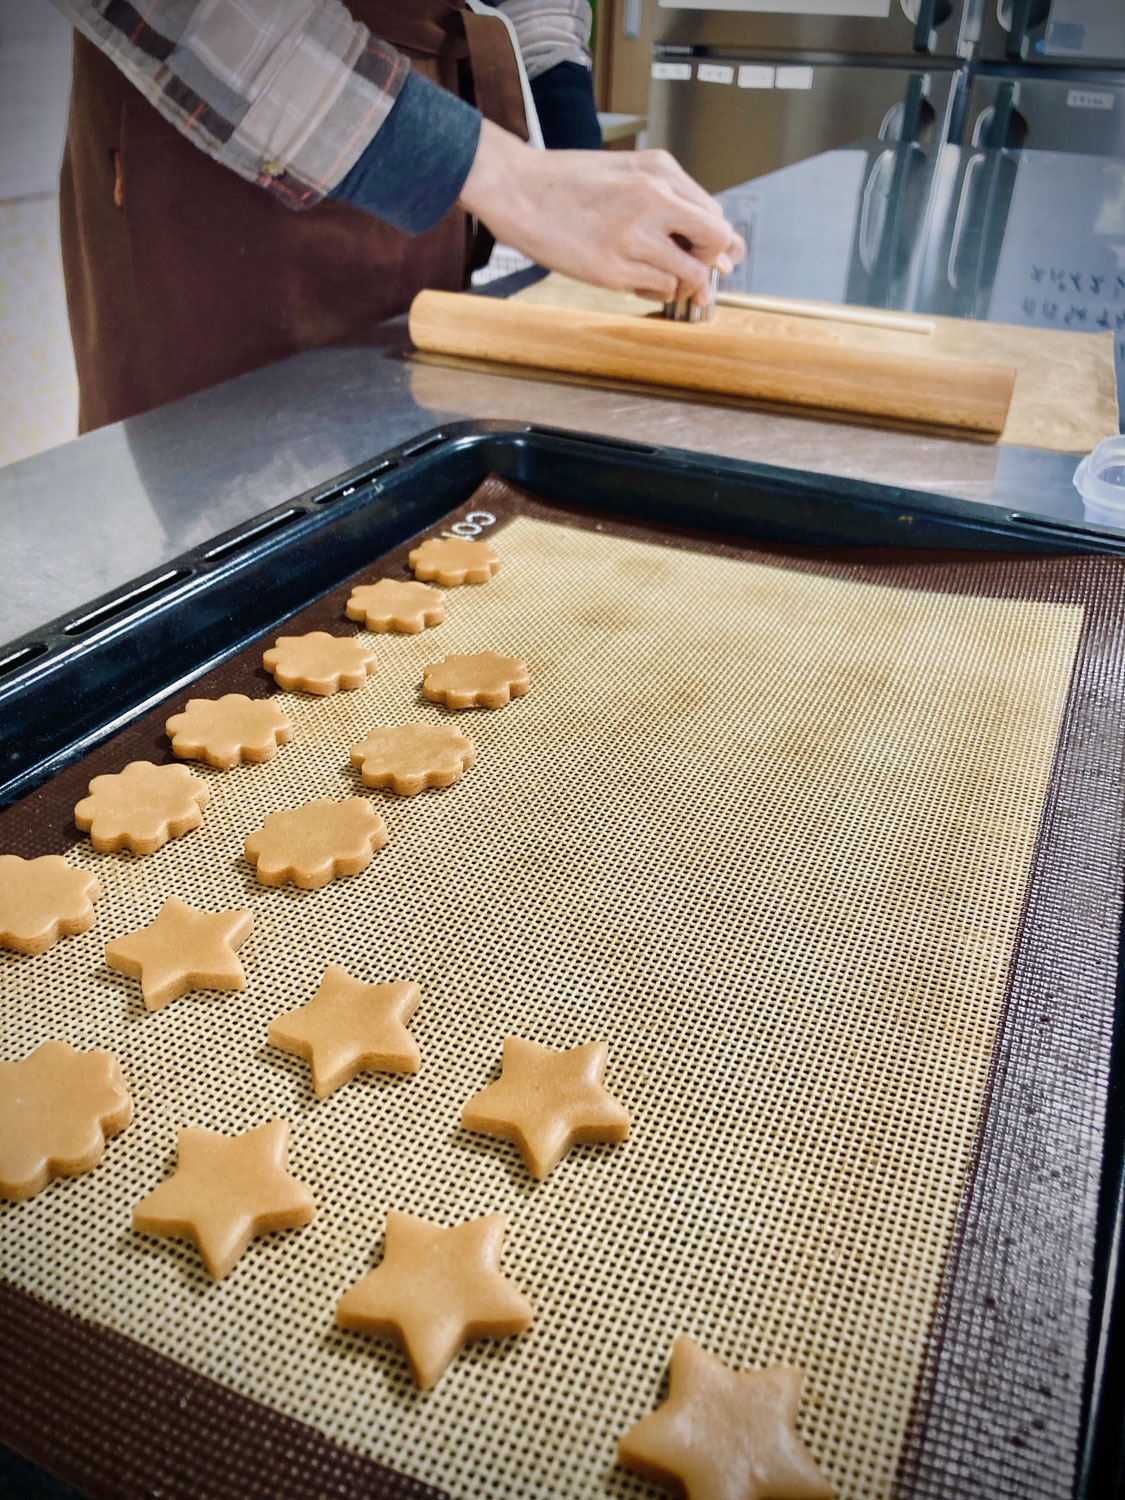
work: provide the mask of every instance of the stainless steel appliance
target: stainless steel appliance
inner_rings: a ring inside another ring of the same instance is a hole
[[[1066,63],[1075,66],[1100,66],[1125,63],[1125,4],[1120,0],[985,0],[977,55],[979,62],[1021,62],[1032,67]]]
[[[950,195],[939,190],[946,147],[923,148],[912,142],[865,141],[821,155],[767,177],[723,191],[719,196],[728,218],[740,228],[751,247],[747,260],[719,284],[722,290],[775,292],[814,300],[910,310],[925,303],[924,260],[929,241],[941,231],[942,204]]]
[[[1125,70],[1034,69],[1022,66],[1018,69],[991,69],[978,71],[971,82],[963,136],[968,145],[1018,149],[1025,147],[1104,156],[1125,156]]]
[[[936,260],[927,304],[935,312],[1040,326],[1115,332],[1125,356],[1125,165],[1095,156],[1061,162],[1058,153],[991,151],[965,148],[960,152],[952,207],[940,240],[935,242]]]
[[[704,58],[675,56],[659,50],[654,61],[650,101],[650,143],[665,147],[712,192],[860,139],[930,143],[947,139],[958,103],[961,74],[955,63],[929,62],[923,69],[907,59],[811,59],[798,55],[709,54]]]
[[[948,139],[958,128],[965,98],[963,64],[979,30],[979,0],[719,0],[658,0],[653,28],[654,46],[650,100],[650,141],[670,150],[713,191],[860,139],[927,143]]]
[[[650,109],[651,142],[671,149],[713,191],[858,139],[961,142],[997,148],[1028,148],[1125,157],[1125,0],[647,0],[655,17]]]
[[[1028,150],[1018,152],[964,148],[951,159],[957,161],[948,208],[939,232],[933,235],[923,275],[922,304],[931,312],[1039,327],[1114,334],[1121,416],[1125,422],[1125,163],[1110,158]]]
[[[728,190],[719,196],[733,222],[752,198],[753,265],[747,291],[1064,330],[1112,333],[1115,342],[1120,416],[1125,423],[1125,162],[1120,158],[944,145],[930,149],[865,141]]]
[[[969,144],[1125,156],[1125,0],[985,0],[963,137]]]
[[[969,55],[977,30],[976,15],[982,0],[717,0],[659,0],[653,40],[664,46],[717,49],[726,52],[756,52],[762,49],[878,56],[904,56],[917,53],[950,60]]]

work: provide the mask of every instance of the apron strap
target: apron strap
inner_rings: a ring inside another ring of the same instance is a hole
[[[468,65],[461,73],[461,94],[480,109],[485,117],[526,141],[529,137],[519,61],[508,29],[497,16],[483,16],[466,9],[460,12],[468,48]],[[480,221],[472,219],[467,269],[469,275],[487,264],[495,244],[495,238]]]
[[[520,64],[507,27],[498,16],[483,16],[465,8],[460,13],[468,54],[467,97],[493,122],[527,141],[529,133],[520,73]]]

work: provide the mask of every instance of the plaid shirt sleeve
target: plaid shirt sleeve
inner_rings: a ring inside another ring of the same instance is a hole
[[[279,196],[292,207],[307,207],[323,198],[348,174],[389,115],[409,73],[409,63],[397,50],[373,37],[338,0],[134,0],[55,0],[57,7],[119,67],[159,111],[213,158]]]

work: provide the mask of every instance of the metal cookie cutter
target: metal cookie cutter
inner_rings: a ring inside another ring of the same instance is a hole
[[[668,320],[689,322],[710,321],[714,316],[715,300],[719,273],[716,267],[712,267],[709,279],[710,299],[706,307],[701,308],[688,298],[670,301],[663,304],[663,317]],[[682,249],[690,250],[690,245],[681,235],[671,236]]]
[[[700,307],[688,298],[670,301],[663,304],[663,317],[670,320],[691,322],[708,321],[714,318],[715,300],[717,290],[718,272],[717,268],[712,268],[709,280],[710,299],[706,307]]]

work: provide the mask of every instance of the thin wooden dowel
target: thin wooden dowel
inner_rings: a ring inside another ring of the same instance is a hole
[[[933,320],[911,315],[864,308],[761,295],[724,292],[720,291],[715,298],[717,305],[879,328],[931,336],[937,327]]]

